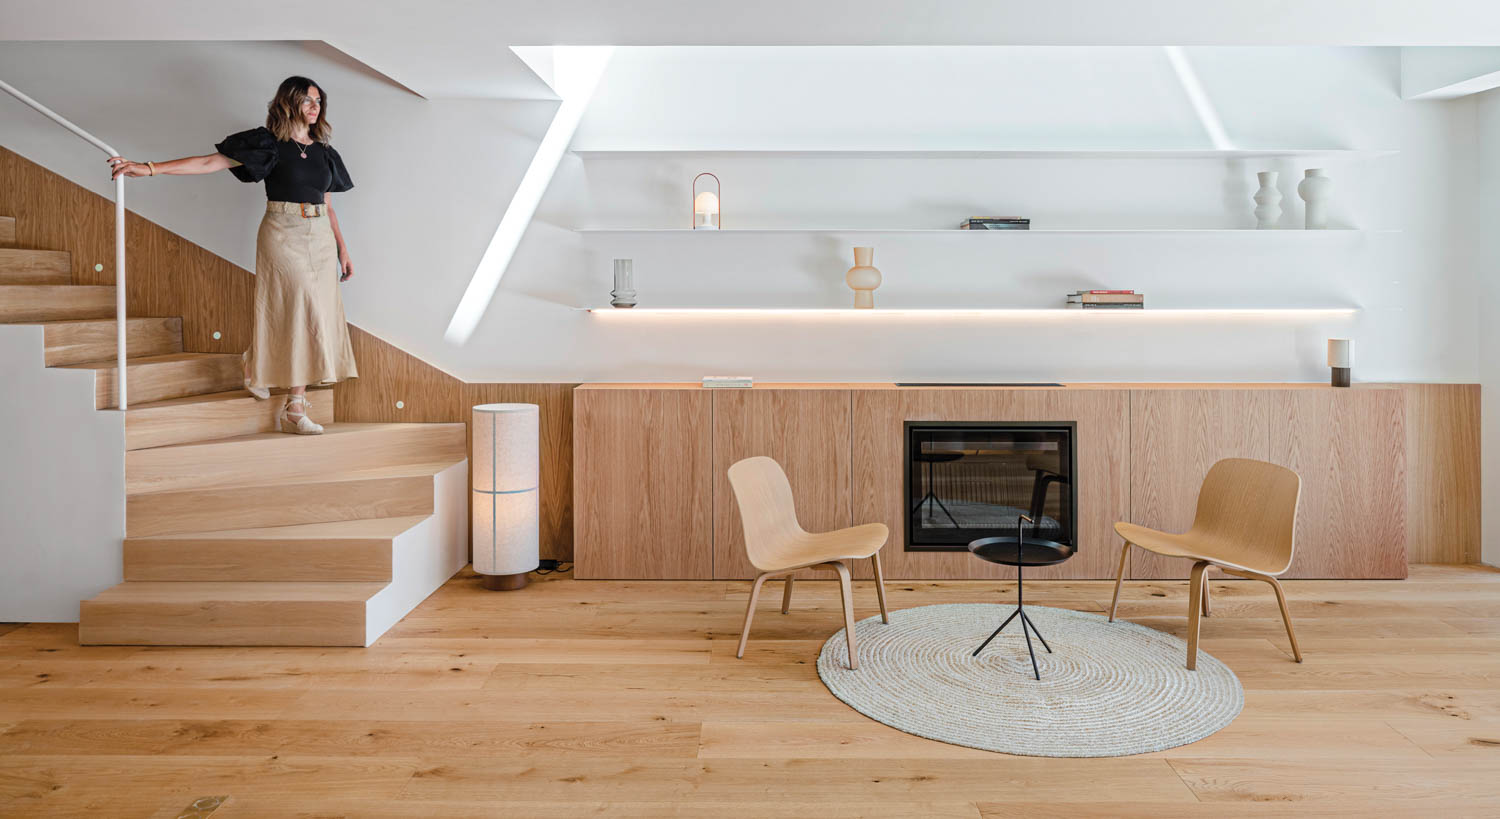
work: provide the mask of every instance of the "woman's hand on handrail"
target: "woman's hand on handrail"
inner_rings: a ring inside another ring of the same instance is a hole
[[[130,177],[142,177],[152,175],[153,166],[156,175],[168,174],[173,175],[192,175],[210,173],[226,169],[237,163],[224,154],[214,153],[208,155],[188,157],[149,163],[132,161],[120,156],[111,157],[107,160],[111,167],[111,181],[115,180],[122,175]]]

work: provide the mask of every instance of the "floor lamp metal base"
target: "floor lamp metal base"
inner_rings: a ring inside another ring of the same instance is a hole
[[[495,591],[509,591],[523,589],[528,583],[528,573],[506,575],[480,575],[484,589]]]

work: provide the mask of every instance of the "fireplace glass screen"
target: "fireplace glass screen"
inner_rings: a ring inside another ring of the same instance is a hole
[[[964,550],[971,541],[986,537],[1016,537],[1019,516],[1028,515],[1036,524],[1025,524],[1026,536],[1052,540],[1075,547],[1076,513],[1074,426],[1072,422],[1024,423],[953,423],[907,422],[906,427],[906,550]]]

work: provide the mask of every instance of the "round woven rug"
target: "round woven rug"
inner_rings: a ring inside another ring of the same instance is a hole
[[[1243,707],[1243,690],[1236,676],[1219,660],[1199,650],[1196,672],[1185,669],[1186,644],[1176,637],[1127,622],[1109,623],[1103,615],[1030,605],[1026,612],[1054,652],[1049,654],[1032,635],[1042,680],[1036,681],[1017,618],[976,657],[969,655],[1016,608],[1009,604],[943,604],[891,612],[888,626],[877,616],[855,623],[860,669],[848,670],[846,640],[842,629],[823,645],[817,671],[833,695],[864,715],[905,732],[951,744],[1021,755],[1055,757],[1107,757],[1153,752],[1197,741],[1228,725]]]

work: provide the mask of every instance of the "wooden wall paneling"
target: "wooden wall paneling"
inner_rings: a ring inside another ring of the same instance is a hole
[[[1407,534],[1407,563],[1476,563],[1480,561],[1481,533],[1481,392],[1478,384],[1400,384],[1406,400]]]
[[[1079,495],[1078,554],[1059,566],[1027,571],[1035,578],[1112,578],[1119,557],[1112,524],[1129,516],[1129,390],[1104,389],[1092,390],[1037,389],[1033,390],[857,390],[853,392],[852,523],[883,522],[892,530],[891,542],[882,553],[882,564],[889,579],[973,578],[1013,578],[1015,570],[978,560],[965,552],[909,552],[905,550],[905,508],[902,466],[904,421],[1076,421]]]
[[[1302,480],[1294,561],[1285,577],[1318,578],[1402,578],[1407,576],[1404,395],[1400,389],[1370,389],[1270,391],[1271,407],[1269,460],[1297,471]]]
[[[750,579],[757,573],[746,556],[742,520],[726,473],[730,466],[741,459],[759,455],[771,456],[782,465],[792,486],[799,523],[809,532],[825,532],[850,526],[851,392],[847,390],[815,390],[809,389],[757,390],[719,390],[712,393],[713,433],[713,571],[716,579]],[[866,575],[872,574],[868,566],[860,567]]]
[[[127,276],[127,315],[134,317],[182,317],[184,350],[191,352],[240,352],[248,346],[253,315],[254,275],[132,212],[127,212],[126,226]],[[114,202],[0,147],[0,212],[16,218],[16,246],[69,251],[73,257],[73,281],[77,284],[114,285]],[[247,233],[257,229],[259,214],[241,215],[226,213],[224,218],[244,218]],[[100,174],[107,174],[106,166],[100,161]]]
[[[351,324],[349,330],[359,376],[334,386],[335,419],[342,422],[461,422],[466,419],[461,395],[462,381],[416,358]]]
[[[72,252],[75,284],[113,285],[113,202],[85,189],[5,148],[0,149],[0,213],[16,218],[15,243],[18,247]],[[93,266],[97,262],[105,265],[103,273],[94,273]],[[100,172],[107,180],[107,167],[101,157]]]
[[[588,579],[713,579],[712,520],[711,394],[704,390],[589,390],[574,390],[574,450],[575,576]]]
[[[1211,465],[1224,458],[1238,457],[1268,460],[1269,448],[1270,392],[1259,390],[1164,390],[1132,390],[1130,402],[1131,433],[1130,522],[1169,532],[1186,532],[1194,520],[1199,489]],[[1158,556],[1140,549],[1132,549],[1128,576],[1143,579],[1187,578],[1191,561]]]
[[[538,405],[540,418],[540,558],[564,561],[574,560],[573,469],[573,388],[577,385],[562,383],[484,383],[462,385],[460,409],[469,425],[469,444],[472,452],[472,406],[489,403],[528,403]]]

